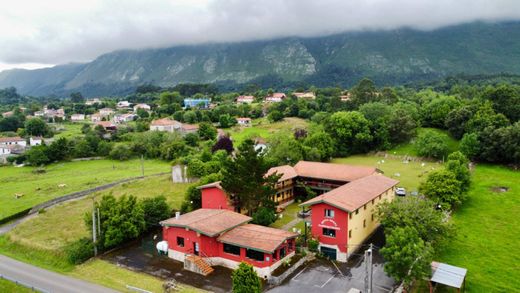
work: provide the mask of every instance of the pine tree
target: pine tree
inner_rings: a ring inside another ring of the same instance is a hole
[[[246,263],[242,262],[236,270],[232,274],[232,293],[257,293],[261,292],[262,285],[260,279],[257,275],[252,266]]]

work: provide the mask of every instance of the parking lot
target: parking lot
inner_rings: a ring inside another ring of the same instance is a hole
[[[279,286],[266,291],[272,293],[292,292],[296,293],[319,292],[347,292],[352,288],[358,289],[364,292],[365,268],[364,259],[362,255],[357,255],[352,257],[348,263],[341,263],[333,262],[327,259],[318,259],[311,262],[298,271]],[[391,292],[395,282],[384,273],[382,258],[375,250],[373,261],[373,292],[382,293]]]

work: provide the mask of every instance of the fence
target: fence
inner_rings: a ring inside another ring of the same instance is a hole
[[[49,293],[51,292],[44,289],[36,287],[21,281],[16,280],[13,278],[8,277],[4,275],[0,274],[0,279],[4,279],[6,280],[30,289],[30,290],[39,292],[44,293]]]

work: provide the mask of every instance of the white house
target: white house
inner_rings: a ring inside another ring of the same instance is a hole
[[[252,122],[251,118],[245,117],[240,117],[236,119],[238,124],[242,126],[247,126],[245,127],[251,126],[251,120]]]
[[[141,104],[136,104],[133,108],[134,113],[137,112],[138,109],[143,109],[150,112],[151,108],[150,106],[146,104],[140,103]]]
[[[17,145],[21,146],[25,148],[27,146],[27,142],[24,138],[18,137],[0,137],[0,145],[8,146],[11,145]]]
[[[131,105],[132,104],[127,101],[121,101],[117,103],[117,108],[119,109],[130,108]]]
[[[272,95],[265,97],[265,102],[282,102],[286,97],[287,96],[283,93],[273,93]]]
[[[248,95],[250,96],[240,95],[242,96],[238,96],[236,102],[239,104],[250,104],[254,102],[254,96]]]
[[[99,110],[99,114],[104,117],[107,117],[112,115],[116,112],[113,109],[109,108],[103,108]]]
[[[136,114],[128,113],[126,114],[116,114],[113,118],[114,123],[116,123],[118,124],[130,122],[136,120],[138,116]]]
[[[163,118],[161,119],[153,120],[151,124],[150,125],[150,130],[153,131],[164,131],[171,132],[178,131],[182,127],[182,123],[178,121],[167,118]]]
[[[85,119],[85,114],[72,114],[70,119],[71,119],[72,122],[77,122],[86,120]]]
[[[91,121],[95,123],[98,122],[102,121],[103,117],[101,114],[97,113],[93,114],[91,116]]]
[[[0,145],[0,155],[10,155],[11,153],[11,148],[9,146],[5,145]]]
[[[293,95],[297,98],[310,99],[314,100],[316,97],[316,95],[312,92],[294,92]]]
[[[41,145],[43,141],[43,138],[41,137],[30,137],[30,146],[34,146]]]
[[[90,106],[96,104],[101,104],[101,100],[98,98],[95,98],[91,99],[87,99],[85,103],[85,105],[89,105]]]

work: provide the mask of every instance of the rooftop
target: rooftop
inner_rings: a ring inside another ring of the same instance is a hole
[[[20,137],[0,137],[0,143],[5,142],[21,141],[25,141],[25,139]]]
[[[175,120],[173,120],[169,118],[163,118],[161,119],[153,120],[151,124],[153,126],[163,126],[176,125],[181,124],[181,123]]]
[[[222,181],[219,181],[215,182],[207,184],[200,186],[197,187],[197,189],[215,188],[222,189],[223,189],[220,184],[221,182]]]
[[[276,173],[283,176],[277,181],[283,181],[297,177],[298,175],[293,167],[288,165],[282,165],[284,166],[279,166],[270,168],[267,172],[267,176]]]
[[[320,203],[326,203],[330,205],[349,212],[352,212],[358,209],[373,199],[399,183],[399,181],[387,177],[381,174],[376,173],[341,186],[328,192],[304,202],[302,205],[312,205]]]
[[[251,221],[250,217],[224,209],[199,209],[182,215],[178,218],[171,218],[161,222],[161,225],[166,226],[181,227],[186,228],[211,237],[217,236],[219,234],[227,231],[233,228]]]
[[[252,224],[247,224],[245,225],[239,226],[225,233],[218,238],[218,241],[246,248],[254,249],[268,253],[272,253],[284,242],[288,239],[294,238],[299,235],[296,233],[290,232],[283,230]]]
[[[298,175],[298,176],[311,178],[331,180],[347,182],[353,181],[357,179],[365,177],[376,172],[376,168],[372,167],[356,166],[342,164],[326,163],[318,162],[300,161],[293,167]]]
[[[443,284],[452,287],[460,289],[464,282],[465,277],[467,273],[467,269],[454,266],[450,265],[444,263],[432,262],[431,266],[432,268],[432,276],[430,280],[433,282]]]

